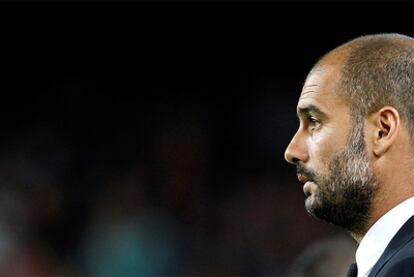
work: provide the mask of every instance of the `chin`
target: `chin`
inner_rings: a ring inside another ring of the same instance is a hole
[[[316,205],[315,201],[316,203],[315,199],[314,194],[312,194],[308,196],[307,197],[305,200],[305,207],[308,212],[312,214],[312,212],[315,208]]]
[[[324,209],[324,203],[319,199],[315,193],[312,193],[306,198],[305,203],[305,207],[307,212],[312,216],[319,219],[322,219],[323,217],[321,213]]]

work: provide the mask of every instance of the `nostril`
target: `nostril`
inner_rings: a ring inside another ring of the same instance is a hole
[[[295,164],[299,163],[300,160],[298,158],[294,157],[292,157],[291,160],[291,162]]]
[[[288,151],[286,151],[285,154],[285,160],[290,163],[295,164],[300,161],[299,160],[295,155],[292,155],[292,153]]]

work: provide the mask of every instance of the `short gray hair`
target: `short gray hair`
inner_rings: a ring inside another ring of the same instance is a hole
[[[353,118],[364,117],[374,112],[387,105],[392,106],[397,109],[410,134],[412,143],[414,140],[414,39],[410,37],[398,34],[378,34],[359,37],[346,43],[335,49],[323,57],[321,61],[331,53],[338,51],[344,51],[344,59],[340,69],[340,78],[337,84],[337,92],[349,103],[351,110],[351,114]]]

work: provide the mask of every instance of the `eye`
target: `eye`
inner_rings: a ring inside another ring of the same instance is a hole
[[[321,124],[321,122],[316,118],[312,116],[309,116],[308,118],[308,122],[310,130],[313,131],[319,128]]]

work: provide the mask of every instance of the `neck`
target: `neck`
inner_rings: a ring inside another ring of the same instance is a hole
[[[396,206],[408,199],[414,196],[414,191],[410,191],[412,192],[404,194],[399,197],[393,197],[393,199],[387,199],[387,197],[381,196],[382,197],[377,197],[376,201],[373,202],[371,215],[365,226],[361,232],[355,232],[351,231],[351,235],[355,241],[359,244],[365,235],[374,224],[383,216],[389,211]],[[380,195],[387,195],[385,194],[377,193]]]

